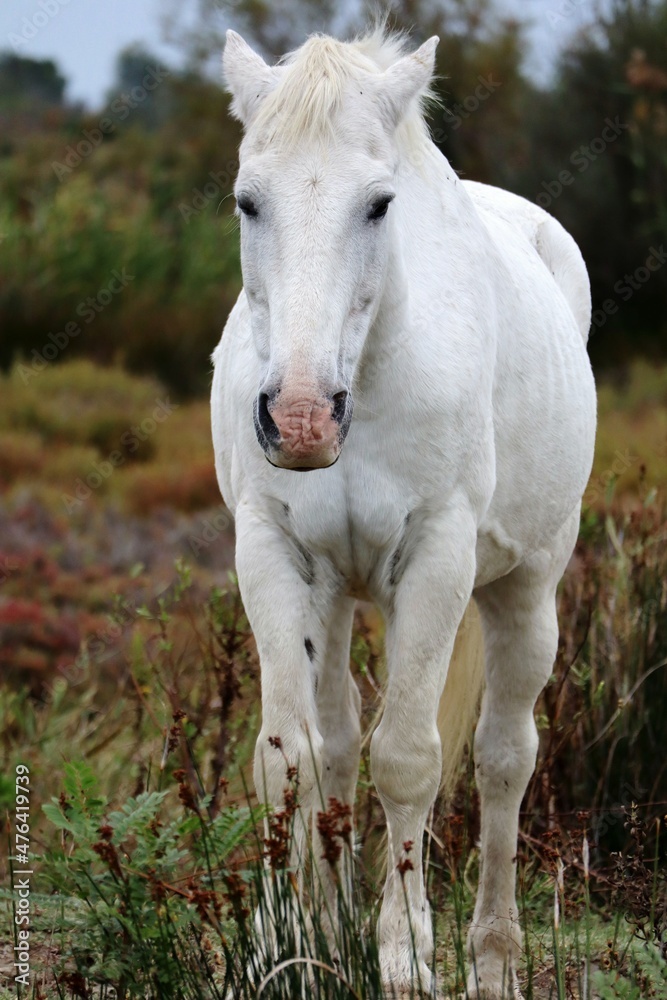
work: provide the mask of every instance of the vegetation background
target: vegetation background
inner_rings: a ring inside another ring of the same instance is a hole
[[[176,996],[256,995],[237,970],[253,945],[246,914],[262,891],[253,863],[268,850],[246,782],[258,712],[258,665],[232,575],[233,529],[215,483],[208,420],[209,357],[241,285],[232,191],[240,133],[212,67],[231,23],[271,57],[278,57],[316,29],[351,36],[373,13],[361,3],[241,0],[222,9],[212,0],[199,0],[184,23],[179,5],[170,6],[164,28],[180,41],[184,68],[176,70],[137,46],[119,54],[114,85],[103,107],[92,110],[67,102],[59,66],[9,50],[0,55],[0,798],[10,835],[16,820],[15,767],[30,767],[30,849],[35,860],[33,973],[27,990],[14,981],[15,899],[8,887],[0,903],[0,981],[10,996]],[[560,594],[561,646],[553,676],[538,706],[541,756],[524,804],[519,860],[528,946],[522,974],[527,997],[665,997],[667,946],[667,895],[661,827],[667,807],[667,618],[665,494],[667,475],[667,6],[664,0],[615,0],[563,50],[552,78],[538,83],[527,69],[527,26],[491,0],[400,0],[391,4],[391,26],[411,29],[415,44],[437,32],[440,106],[431,115],[433,138],[462,176],[506,187],[548,208],[578,240],[591,274],[594,308],[590,352],[600,387],[600,426],[595,466],[584,500],[581,537]],[[437,807],[429,828],[429,872],[439,915],[439,969],[452,990],[459,989],[476,862],[477,803],[467,771],[454,802]],[[364,756],[356,819],[364,846],[356,859],[360,887],[345,939],[357,996],[376,996],[375,962],[357,926],[373,916],[381,876],[375,864],[384,824]],[[382,702],[382,624],[370,608],[360,607],[352,657],[369,731]],[[556,31],[579,6],[577,0],[556,0],[546,14]],[[266,996],[292,996],[299,983],[273,981]],[[16,845],[9,839],[0,874],[7,888]],[[343,834],[322,804],[339,847]],[[563,904],[554,924],[553,888]]]

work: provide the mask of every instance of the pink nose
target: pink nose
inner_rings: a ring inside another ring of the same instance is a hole
[[[285,459],[292,461],[315,459],[325,460],[328,465],[337,458],[340,447],[340,424],[335,420],[332,403],[325,399],[313,401],[309,399],[283,400],[279,396],[274,405],[269,407],[271,416],[280,434],[280,450]]]

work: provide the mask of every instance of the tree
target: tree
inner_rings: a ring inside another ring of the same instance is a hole
[[[66,81],[52,60],[37,60],[10,53],[0,54],[0,108],[4,111],[21,111],[36,106],[62,106]]]
[[[145,127],[154,128],[165,123],[172,114],[172,97],[170,83],[173,79],[173,74],[158,58],[140,46],[131,46],[120,53],[116,61],[115,81],[108,96],[108,103],[112,111],[120,117],[134,123],[139,122]]]
[[[572,233],[582,249],[592,280],[594,307],[594,332],[604,326],[604,333],[591,339],[591,352],[596,363],[619,363],[638,350],[663,354],[664,304],[667,291],[667,267],[656,266],[667,228],[667,1],[616,0],[607,16],[603,16],[563,54],[553,89],[542,94],[528,107],[524,127],[531,140],[532,155],[516,178],[516,189],[556,215]],[[654,249],[658,256],[646,265]]]

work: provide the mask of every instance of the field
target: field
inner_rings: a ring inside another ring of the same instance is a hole
[[[299,811],[288,794],[265,839],[258,805],[247,786],[259,711],[257,658],[233,577],[233,527],[214,480],[207,402],[177,399],[156,382],[82,360],[28,370],[18,364],[0,383],[0,793],[14,869],[16,821],[29,826],[31,963],[37,974],[25,990],[15,983],[14,948],[22,943],[9,860],[1,861],[0,997],[255,997],[261,980],[296,949],[288,912],[301,919],[284,856]],[[556,667],[536,710],[541,743],[537,769],[524,801],[519,849],[520,899],[526,944],[521,976],[525,998],[667,998],[667,884],[662,826],[667,808],[667,526],[667,370],[638,363],[600,388],[600,425],[596,462],[585,497],[580,540],[560,592],[561,643]],[[370,781],[366,738],[355,817],[358,846],[352,849],[344,815],[322,802],[322,823],[332,852],[356,870],[353,903],[342,905],[337,930],[338,965],[320,920],[312,930],[308,964],[280,969],[260,992],[265,998],[301,996],[300,976],[310,975],[306,996],[380,997],[372,934],[381,882],[382,811]],[[453,802],[436,806],[428,832],[428,873],[436,917],[437,971],[447,996],[460,994],[466,929],[476,880],[478,807],[468,765]],[[360,605],[351,661],[363,698],[367,734],[378,716],[383,678],[382,624],[371,607]],[[258,957],[250,913],[258,906],[267,921],[278,910],[278,958]],[[20,791],[30,802],[17,804],[16,774],[29,776]],[[269,853],[272,875],[264,879],[260,859]]]

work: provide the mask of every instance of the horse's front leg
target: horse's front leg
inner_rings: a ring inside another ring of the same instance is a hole
[[[307,834],[312,810],[320,805],[319,785],[322,757],[322,738],[318,726],[315,693],[315,676],[310,651],[323,645],[322,605],[326,603],[325,580],[317,580],[316,567],[310,555],[291,539],[285,525],[276,524],[248,506],[242,504],[237,511],[236,524],[237,545],[236,562],[240,591],[257,646],[260,660],[262,696],[262,722],[254,759],[254,782],[258,798],[278,811],[284,808],[285,791],[294,780],[298,783],[298,810],[293,820],[294,832],[290,863],[299,870],[308,856]]]
[[[330,939],[333,944],[339,893],[343,894],[347,906],[351,905],[353,847],[352,816],[360,759],[361,735],[360,719],[361,701],[359,691],[350,672],[350,649],[355,603],[354,599],[339,596],[335,601],[329,620],[325,643],[322,649],[312,649],[311,653],[318,677],[316,696],[320,729],[323,739],[321,793],[328,815],[318,819],[331,821],[342,836],[332,836],[329,827],[316,830],[314,839],[317,887],[322,890],[323,913],[326,928],[331,930]],[[335,855],[340,851],[339,862],[335,864]]]
[[[439,787],[441,772],[441,745],[437,725],[437,713],[457,630],[472,592],[475,568],[475,524],[468,510],[458,510],[424,524],[410,537],[410,530],[392,561],[387,629],[388,681],[385,710],[371,744],[372,774],[386,814],[388,829],[388,870],[379,924],[380,963],[388,995],[410,995],[415,988],[431,990],[432,928],[422,869],[422,841],[426,819]]]

